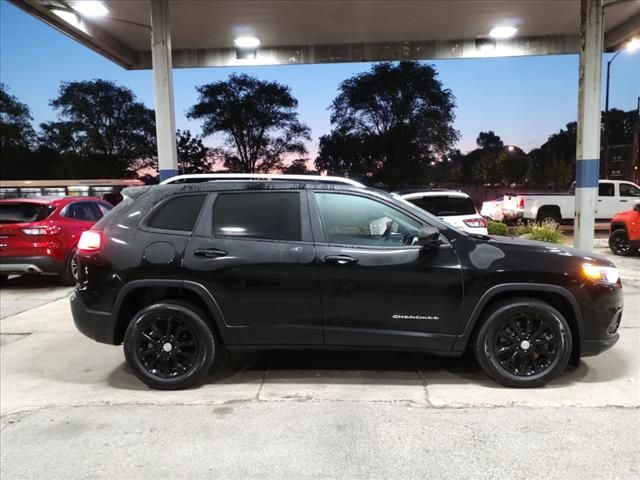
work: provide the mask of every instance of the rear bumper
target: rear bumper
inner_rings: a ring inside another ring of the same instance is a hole
[[[73,320],[77,329],[86,336],[98,342],[114,345],[114,335],[115,331],[111,313],[94,310],[88,308],[78,291],[75,289],[70,298],[70,303]]]
[[[5,274],[25,274],[29,273],[40,274],[59,274],[63,268],[63,263],[58,261],[52,257],[48,256],[32,256],[20,257],[0,256],[0,273]]]
[[[503,212],[503,222],[516,222],[523,219],[524,216],[523,211],[515,210],[509,210],[503,209],[502,214]]]

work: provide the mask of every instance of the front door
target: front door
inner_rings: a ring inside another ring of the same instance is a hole
[[[611,219],[620,209],[618,200],[615,189],[615,184],[612,182],[600,181],[598,189],[598,201],[596,213],[596,219],[605,220]]]
[[[439,350],[450,350],[458,328],[459,315],[463,298],[461,271],[457,256],[445,237],[441,246],[428,250],[415,244],[420,227],[427,226],[420,220],[377,197],[373,198],[363,194],[316,191],[313,195],[314,233],[318,258],[320,285],[326,345],[413,348]]]
[[[211,194],[197,227],[186,248],[184,258],[185,280],[203,284],[216,300],[236,343],[248,345],[321,345],[323,341],[322,324],[315,253],[311,237],[306,196],[297,191],[242,191]]]

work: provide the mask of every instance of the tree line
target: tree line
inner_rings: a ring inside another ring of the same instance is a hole
[[[506,145],[494,131],[479,132],[476,149],[463,153],[454,148],[460,133],[454,129],[455,99],[453,93],[441,84],[434,66],[416,62],[376,63],[370,70],[347,79],[340,84],[338,94],[330,106],[331,133],[320,137],[318,155],[312,162],[306,145],[311,141],[310,128],[298,119],[298,103],[287,86],[242,74],[231,74],[228,79],[197,87],[198,101],[187,112],[187,117],[202,122],[202,134],[193,134],[188,130],[175,132],[180,173],[199,173],[212,171],[310,173],[310,165],[318,172],[350,177],[391,188],[443,183],[459,185],[522,185],[563,188],[572,181],[575,168],[576,124],[572,122],[549,138],[543,145],[527,153],[516,145]],[[154,112],[137,99],[130,89],[105,80],[62,82],[56,97],[49,102],[59,118],[33,129],[30,109],[0,84],[0,165],[2,179],[141,177],[152,183],[157,173],[157,161]],[[637,113],[610,110],[610,144],[630,143]],[[204,139],[216,135],[223,140],[214,147],[205,146]]]

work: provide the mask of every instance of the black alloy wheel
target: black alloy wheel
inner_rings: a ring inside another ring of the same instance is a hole
[[[610,249],[615,255],[624,256],[628,256],[633,254],[628,235],[625,229],[620,228],[615,230],[610,234],[609,239],[609,245]]]
[[[547,321],[539,316],[536,312],[526,311],[516,314],[503,321],[497,331],[495,336],[493,349],[495,356],[501,367],[513,375],[525,377],[538,374],[549,368],[555,361],[561,348],[560,335],[556,325]]]
[[[178,300],[171,300],[149,306],[140,311],[131,322],[125,334],[124,349],[127,362],[137,377],[150,387],[160,389],[182,389],[196,384],[211,369],[217,350],[217,342],[207,315],[195,305]]]
[[[140,362],[150,374],[163,378],[172,378],[183,374],[193,367],[197,358],[198,348],[197,335],[191,325],[179,313],[169,312],[157,315],[150,319],[142,328],[137,338],[136,349],[136,354]]]
[[[570,358],[572,347],[572,339],[569,325],[561,313],[550,305],[534,298],[520,298],[499,302],[491,308],[480,329],[474,343],[474,348],[478,361],[488,375],[503,385],[513,387],[538,387],[544,385],[559,375],[565,368]]]

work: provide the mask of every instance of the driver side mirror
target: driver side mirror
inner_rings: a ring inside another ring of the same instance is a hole
[[[443,243],[440,237],[440,232],[437,228],[428,226],[429,227],[424,227],[419,230],[417,244],[425,248],[433,248],[437,247]]]
[[[640,202],[639,202],[635,204],[634,209],[635,211],[640,213]]]

